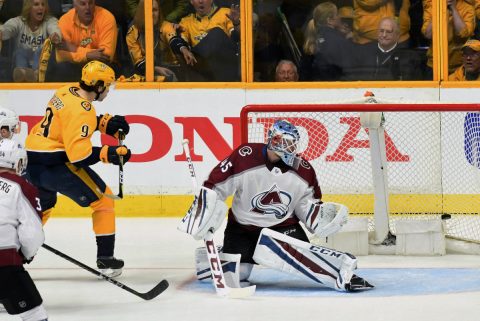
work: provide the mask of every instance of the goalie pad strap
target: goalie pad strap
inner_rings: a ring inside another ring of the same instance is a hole
[[[230,254],[221,252],[221,247],[217,247],[217,249],[221,263],[226,283],[228,287],[240,287],[240,254]],[[206,247],[200,247],[195,250],[195,259],[196,275],[197,279],[201,281],[206,280],[211,280],[212,276],[208,259],[207,251]]]
[[[356,258],[349,254],[323,247],[315,246],[309,243],[298,240],[264,227],[261,233],[254,254],[254,260],[259,264],[278,270],[306,278],[330,288],[343,291],[345,290],[345,286],[350,280],[356,267]]]

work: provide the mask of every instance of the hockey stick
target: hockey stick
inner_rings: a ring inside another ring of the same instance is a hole
[[[120,159],[119,164],[119,191],[117,195],[105,194],[105,196],[109,198],[118,200],[119,199],[123,199],[123,155],[118,158]],[[124,146],[123,142],[125,138],[125,134],[124,134],[123,130],[119,129],[118,134],[118,145],[120,146]]]
[[[168,281],[164,279],[159,283],[155,287],[149,291],[145,293],[141,293],[136,291],[120,282],[80,262],[69,256],[51,247],[46,244],[43,244],[42,247],[55,254],[80,267],[98,276],[112,284],[113,284],[145,300],[150,300],[156,297],[167,289],[169,285]]]
[[[256,287],[255,285],[242,288],[233,288],[228,286],[225,279],[219,254],[213,238],[214,234],[210,229],[204,238],[205,245],[207,250],[208,259],[212,276],[212,280],[215,287],[216,292],[219,296],[231,298],[242,298],[250,296],[254,294]],[[198,185],[193,163],[191,159],[188,139],[184,139],[182,143],[185,152],[191,178],[194,194],[196,194],[198,189]]]

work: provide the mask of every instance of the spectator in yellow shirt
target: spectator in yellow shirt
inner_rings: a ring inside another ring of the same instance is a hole
[[[176,81],[177,77],[171,68],[178,65],[176,58],[168,44],[166,37],[161,27],[170,24],[164,20],[162,11],[159,5],[159,0],[153,0],[152,5],[152,10],[154,30],[154,69],[155,75],[163,76],[165,81]],[[145,56],[145,25],[144,0],[140,0],[132,25],[129,29],[126,37],[126,41],[132,62],[134,66],[134,72],[139,75],[145,75],[145,69],[146,65]]]
[[[195,12],[181,19],[180,24],[181,35],[177,35],[177,31],[172,28],[167,34],[171,48],[178,55],[183,56],[189,76],[189,81],[240,81],[238,64],[239,63],[238,56],[239,48],[238,44],[239,40],[240,13],[238,5],[232,5],[230,9],[217,7],[212,0],[191,0],[191,3],[195,10]]]
[[[448,79],[451,81],[471,81],[480,80],[480,41],[475,39],[471,39],[464,44],[462,48],[462,66],[456,69],[454,73],[450,74]]]
[[[53,72],[49,65],[49,69],[47,72],[47,80],[62,81],[75,81],[83,66],[89,61],[96,60],[112,65],[114,60],[118,33],[115,18],[109,11],[101,7],[95,5],[95,0],[74,0],[72,8],[60,18],[59,25],[63,38],[62,44],[56,48],[56,65]]]
[[[470,2],[470,0],[446,0],[448,9],[446,20],[448,24],[447,26],[448,48],[448,64],[449,72],[451,72],[462,64],[462,53],[460,49],[467,39],[468,39],[474,34],[475,22],[475,16],[474,7]],[[424,20],[422,28],[422,32],[426,38],[431,40],[433,35],[432,26],[432,0],[424,0]],[[427,65],[431,71],[433,64],[433,50],[431,45],[427,52]]]

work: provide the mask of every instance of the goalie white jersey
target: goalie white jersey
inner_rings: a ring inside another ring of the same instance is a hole
[[[233,218],[241,224],[262,227],[269,227],[281,224],[291,224],[300,220],[304,222],[312,203],[321,203],[321,191],[317,181],[315,171],[308,161],[300,159],[297,166],[292,167],[288,166],[281,161],[274,163],[268,161],[266,145],[259,143],[251,143],[241,145],[231,153],[229,157],[224,160],[214,168],[203,185],[216,191],[222,200],[233,194],[234,198],[232,207],[229,211],[229,220]]]

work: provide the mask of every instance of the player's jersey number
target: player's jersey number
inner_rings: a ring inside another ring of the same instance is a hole
[[[46,109],[45,115],[41,124],[40,127],[43,131],[43,136],[47,138],[50,132],[50,126],[51,126],[54,115],[51,106]],[[85,124],[81,126],[81,131],[80,136],[83,137],[88,137],[89,135],[89,126]]]
[[[88,137],[89,133],[89,126],[85,124],[86,125],[82,125],[81,129],[81,133],[80,136],[83,137]]]

